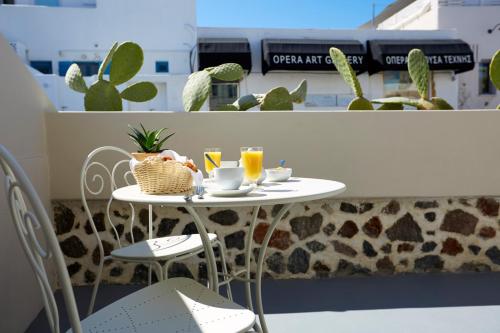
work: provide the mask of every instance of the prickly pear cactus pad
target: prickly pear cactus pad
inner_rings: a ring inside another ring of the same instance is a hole
[[[358,97],[354,99],[353,99],[348,106],[348,110],[351,111],[355,111],[355,110],[359,111],[370,110],[374,110],[373,106],[370,101],[362,97]]]
[[[65,82],[69,87],[75,91],[83,93],[86,93],[88,89],[86,84],[83,78],[83,76],[79,67],[77,64],[72,64],[66,73],[65,78]]]
[[[129,101],[138,102],[145,102],[154,98],[157,94],[157,88],[153,83],[149,82],[138,82],[128,87],[124,90],[120,94],[122,98]]]
[[[335,66],[345,82],[350,86],[352,90],[356,97],[362,97],[363,95],[362,89],[354,71],[350,65],[345,55],[340,49],[332,47],[330,50],[330,55],[333,62]]]
[[[85,95],[84,102],[86,111],[122,111],[122,100],[120,94],[113,84],[112,85],[109,81],[101,80],[96,82],[92,85],[90,87]]]
[[[306,80],[302,80],[298,87],[290,92],[290,94],[292,97],[293,103],[300,104],[304,103],[307,95],[307,82]]]
[[[240,81],[244,75],[244,71],[240,64],[233,63],[226,63],[215,67],[207,68],[206,70],[212,78],[223,81]]]
[[[499,91],[500,89],[500,50],[498,50],[494,55],[491,61],[489,69],[490,78],[492,82]]]
[[[445,100],[441,98],[437,97],[433,97],[431,100],[432,104],[436,107],[433,109],[438,110],[453,110],[454,108]]]
[[[423,52],[419,49],[414,49],[409,52],[408,57],[408,68],[409,74],[413,82],[416,84],[417,90],[421,98],[427,99],[428,97],[429,70],[429,66],[426,58]]]
[[[245,111],[260,104],[260,102],[256,95],[252,94],[248,95],[246,95],[241,97],[236,101],[232,104],[236,106],[239,111]]]
[[[110,68],[110,82],[115,85],[119,85],[128,81],[134,77],[140,70],[143,64],[143,52],[140,46],[132,42],[124,42],[118,46],[112,57]]]
[[[282,87],[278,87],[271,90],[265,95],[260,107],[261,111],[284,111],[293,110],[293,105],[292,98],[289,92],[286,88]]]
[[[211,89],[211,77],[207,71],[202,70],[198,72],[193,73],[189,76],[188,81],[185,86],[183,92],[183,99],[184,107],[185,111],[189,112],[194,111],[199,111],[207,99],[210,93]]]

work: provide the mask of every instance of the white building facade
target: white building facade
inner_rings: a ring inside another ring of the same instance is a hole
[[[379,30],[424,30],[455,29],[457,37],[468,43],[474,52],[475,66],[474,70],[463,73],[459,77],[459,86],[458,107],[466,109],[476,109],[493,108],[500,103],[500,95],[490,81],[488,74],[488,67],[492,56],[500,47],[500,0],[401,0],[396,2],[375,18],[374,22],[368,22],[362,28],[375,28]]]
[[[93,81],[99,65],[113,42],[131,40],[141,45],[145,53],[144,65],[139,74],[129,85],[139,80],[150,80],[157,85],[160,94],[152,101],[140,104],[124,103],[125,110],[182,111],[182,90],[190,73],[202,68],[227,62],[239,62],[248,72],[241,82],[214,82],[211,99],[203,109],[217,109],[218,105],[232,102],[237,97],[251,93],[262,93],[276,86],[284,86],[292,90],[303,78],[308,80],[309,88],[306,103],[295,108],[301,110],[344,110],[352,97],[352,93],[335,70],[328,55],[329,46],[336,46],[344,50],[359,76],[366,98],[389,96],[413,96],[417,93],[408,76],[404,57],[411,48],[418,47],[429,51],[427,55],[436,59],[431,82],[432,94],[445,98],[454,106],[461,107],[459,78],[471,73],[476,61],[472,48],[459,39],[455,31],[447,29],[391,30],[362,29],[352,30],[197,28],[195,0],[174,1],[170,0],[3,0],[4,5],[0,5],[0,31],[10,42],[40,82],[56,106],[61,110],[83,110],[83,96],[67,88],[64,83],[64,73],[72,62],[78,62],[89,83]],[[454,57],[460,60],[448,66],[437,63],[445,57]],[[388,62],[383,59],[394,59]]]

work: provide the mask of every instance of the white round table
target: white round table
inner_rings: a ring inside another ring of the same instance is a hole
[[[256,284],[255,290],[257,303],[256,307],[259,317],[262,331],[268,333],[263,311],[261,289],[263,265],[266,250],[274,230],[279,222],[294,203],[323,199],[331,197],[344,192],[347,187],[342,183],[329,180],[306,178],[292,178],[288,181],[280,183],[269,183],[265,182],[246,196],[238,197],[213,197],[209,193],[205,194],[203,199],[199,199],[196,195],[187,200],[184,195],[150,195],[142,193],[137,185],[128,186],[113,191],[113,198],[123,202],[148,204],[151,209],[152,205],[184,207],[193,218],[204,245],[207,261],[209,283],[212,289],[218,292],[218,278],[215,257],[206,229],[202,220],[196,210],[197,207],[254,207],[252,218],[246,238],[245,245],[245,270],[236,273],[230,278],[246,282],[246,300],[249,309],[253,310],[250,282]],[[259,254],[255,279],[250,279],[250,263],[253,235],[260,206],[282,204],[283,206],[270,224],[260,249]],[[149,229],[151,234],[152,226],[152,213],[150,208]],[[240,274],[245,274],[245,278],[239,278]]]

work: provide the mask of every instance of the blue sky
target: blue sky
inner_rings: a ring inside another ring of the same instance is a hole
[[[393,1],[391,0],[197,0],[198,25],[204,27],[256,27],[279,28],[356,28],[372,18],[372,6],[374,2],[377,14]]]

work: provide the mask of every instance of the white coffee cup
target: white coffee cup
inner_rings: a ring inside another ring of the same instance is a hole
[[[233,168],[238,167],[238,161],[221,161],[220,166],[222,168]]]
[[[244,176],[244,168],[238,167],[227,167],[223,168],[217,168],[213,169],[215,183],[217,187],[223,190],[236,190],[240,187],[243,182]]]

